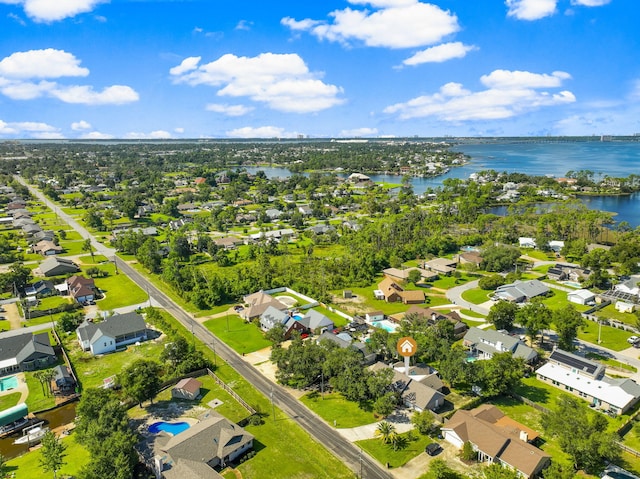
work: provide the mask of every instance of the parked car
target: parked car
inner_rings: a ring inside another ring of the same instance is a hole
[[[6,312],[6,310],[4,309],[5,308],[0,306],[0,312]]]
[[[442,449],[442,447],[437,443],[431,443],[425,447],[425,452],[430,456],[434,456],[440,453]]]
[[[638,336],[632,336],[627,339],[627,341],[628,343],[633,344],[637,343],[640,339]]]
[[[4,316],[0,316],[0,320],[4,320],[7,318]]]

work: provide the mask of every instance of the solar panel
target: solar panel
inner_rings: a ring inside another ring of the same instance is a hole
[[[598,369],[598,365],[587,360],[562,352],[558,350],[554,350],[551,355],[549,359],[557,361],[563,364],[576,369],[579,371],[588,372],[586,373],[592,374]]]

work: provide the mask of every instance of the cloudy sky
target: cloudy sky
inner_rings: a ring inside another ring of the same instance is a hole
[[[640,4],[639,0],[395,0],[109,0],[0,0],[0,138],[177,138],[328,137],[573,135],[632,134],[640,132]]]

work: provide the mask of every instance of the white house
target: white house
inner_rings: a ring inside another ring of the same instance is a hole
[[[380,321],[384,320],[384,313],[381,311],[370,311],[372,312],[368,312],[365,314],[365,318],[368,323],[371,323],[375,321]]]
[[[528,237],[519,237],[519,246],[523,248],[536,248],[536,243],[535,239]]]
[[[143,317],[135,312],[112,316],[99,323],[85,321],[77,328],[76,332],[79,343],[84,351],[90,351],[94,355],[103,354],[113,352],[119,347],[141,341],[147,340],[147,332],[145,323]]]
[[[623,301],[617,301],[615,304],[615,309],[620,312],[625,313],[633,313],[635,306],[634,304]]]
[[[569,292],[567,296],[568,300],[569,301],[574,303],[583,305],[592,304],[595,302],[595,294],[586,289],[580,289],[575,291]]]

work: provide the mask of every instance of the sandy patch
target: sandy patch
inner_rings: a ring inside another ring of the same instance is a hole
[[[277,300],[284,304],[286,307],[290,309],[294,307],[298,302],[296,299],[290,296],[282,295],[284,296],[277,296]]]

